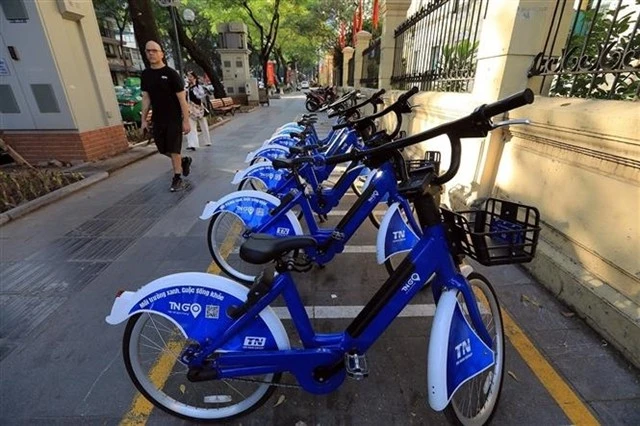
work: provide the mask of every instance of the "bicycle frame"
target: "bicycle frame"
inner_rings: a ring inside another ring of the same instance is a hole
[[[342,383],[346,374],[342,364],[345,353],[363,354],[367,351],[423,286],[431,280],[434,297],[437,303],[444,290],[461,292],[468,307],[473,326],[484,344],[491,348],[492,340],[481,320],[475,297],[468,284],[451,257],[443,225],[436,224],[426,228],[423,236],[397,270],[382,286],[348,327],[341,333],[315,333],[294,282],[288,272],[277,275],[269,291],[226,329],[223,334],[211,340],[199,355],[190,361],[190,367],[198,367],[206,364],[207,358],[213,355],[213,366],[217,371],[217,379],[281,372],[291,372],[306,391],[316,394],[326,393],[336,389]],[[282,294],[304,348],[287,350],[214,353],[215,349],[223,345],[280,295]]]
[[[315,262],[319,264],[328,263],[337,254],[342,252],[346,243],[353,235],[379,203],[386,197],[389,203],[399,201],[406,212],[411,212],[408,203],[398,194],[395,173],[390,162],[386,162],[375,173],[366,189],[335,228],[329,229],[320,228],[315,221],[313,208],[309,200],[301,190],[294,190],[282,199],[282,203],[271,213],[271,217],[265,222],[245,233],[246,238],[252,233],[266,232],[270,229],[275,229],[274,225],[280,220],[282,216],[291,210],[294,206],[299,205],[309,229],[308,234],[314,237],[318,242],[318,246],[305,249],[305,253]],[[420,230],[411,214],[408,214],[410,224],[416,230]],[[350,173],[354,177],[360,171],[354,168]],[[346,179],[340,189],[346,191],[343,186],[349,186]]]

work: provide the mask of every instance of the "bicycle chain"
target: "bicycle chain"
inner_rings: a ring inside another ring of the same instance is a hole
[[[303,388],[299,385],[296,385],[279,383],[275,383],[267,381],[253,379],[241,378],[226,378],[220,380],[225,381],[236,381],[256,383],[267,384],[277,387],[286,388],[300,389]]]

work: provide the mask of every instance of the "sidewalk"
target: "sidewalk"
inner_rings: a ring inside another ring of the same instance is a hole
[[[156,144],[145,141],[134,145],[128,150],[112,157],[101,160],[83,163],[64,170],[66,172],[77,172],[86,176],[82,180],[66,186],[43,196],[20,205],[10,210],[0,214],[0,226],[12,220],[18,219],[29,213],[63,198],[75,192],[108,178],[110,174],[131,164],[157,153]],[[209,129],[212,130],[229,122],[232,118],[224,118],[223,120],[209,126]]]

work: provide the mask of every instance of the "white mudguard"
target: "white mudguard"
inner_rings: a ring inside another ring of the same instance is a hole
[[[293,138],[287,133],[286,135],[277,135],[272,137],[264,142],[262,146],[273,145],[279,145],[283,146],[288,147],[296,145],[300,140]]]
[[[175,324],[186,338],[200,342],[224,332],[232,321],[226,313],[230,306],[238,306],[247,299],[248,288],[226,278],[208,273],[189,272],[170,275],[154,280],[134,292],[126,291],[116,297],[110,315],[106,317],[106,322],[112,325],[119,324],[133,315],[144,312],[151,312],[167,318]],[[251,350],[288,349],[290,346],[288,337],[282,324],[272,309],[268,306],[259,315],[254,322],[224,345],[224,350]]]
[[[406,221],[400,210],[400,204],[395,201],[389,208],[385,214],[379,228],[377,236],[377,262],[381,264],[394,254],[410,251],[418,241],[419,237]]]
[[[428,398],[430,406],[436,411],[440,411],[446,408],[457,389],[467,381],[491,367],[495,361],[495,354],[477,335],[465,318],[457,301],[458,290],[451,289],[442,293],[438,303],[431,331],[428,354]]]
[[[236,173],[231,183],[234,184],[238,184],[247,178],[257,179],[263,183],[268,188],[272,189],[277,187],[277,186],[285,176],[287,174],[287,170],[281,169],[277,170],[273,168],[271,161],[264,161],[252,165],[247,168]]]
[[[245,163],[249,163],[256,158],[260,158],[261,157],[270,160],[280,157],[286,157],[289,153],[289,148],[279,145],[267,145],[269,146],[264,146],[255,151],[249,152],[245,159]]]
[[[249,228],[253,228],[268,220],[269,212],[279,205],[280,201],[277,197],[260,191],[247,190],[245,191],[239,191],[229,194],[217,201],[211,201],[206,204],[200,219],[204,220],[208,220],[218,211],[228,211],[237,215],[245,224]],[[296,216],[292,211],[288,211],[273,227],[273,235],[284,236],[302,235],[303,233],[301,225]]]

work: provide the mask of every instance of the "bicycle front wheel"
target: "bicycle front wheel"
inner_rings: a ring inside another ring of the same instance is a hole
[[[208,230],[208,244],[210,253],[214,261],[223,272],[233,278],[247,285],[251,284],[259,273],[264,269],[264,265],[254,265],[244,261],[240,258],[239,253],[240,246],[246,241],[243,235],[247,229],[245,224],[236,214],[225,211],[219,211],[211,218]]]
[[[123,340],[123,355],[127,371],[138,391],[157,407],[175,416],[194,421],[206,421],[227,420],[247,413],[261,406],[270,397],[281,378],[281,374],[270,374],[254,377],[247,377],[252,381],[241,381],[213,380],[201,382],[192,382],[187,379],[188,367],[179,361],[179,356],[186,345],[190,343],[174,323],[165,317],[151,312],[146,312],[132,317],[127,324]]]
[[[499,399],[503,380],[505,352],[503,324],[498,300],[494,290],[488,280],[479,273],[473,272],[467,277],[476,298],[483,322],[493,341],[492,349],[495,353],[495,362],[492,367],[462,385],[454,395],[444,412],[448,419],[454,424],[469,425],[483,425],[489,422],[495,412]],[[472,325],[467,306],[461,293],[458,298],[463,314]]]

